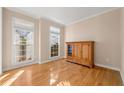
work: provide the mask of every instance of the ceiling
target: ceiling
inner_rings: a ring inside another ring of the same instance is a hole
[[[67,25],[77,22],[81,20],[84,20],[92,17],[106,12],[107,11],[109,11],[116,8],[108,7],[10,7],[12,8],[7,8],[12,10],[14,11],[24,13],[30,15],[34,17],[39,18],[41,17],[50,19],[63,24],[66,25]]]

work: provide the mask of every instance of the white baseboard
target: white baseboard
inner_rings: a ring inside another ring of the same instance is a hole
[[[113,67],[101,64],[96,63],[95,65],[98,66],[110,69],[115,70],[120,72],[120,69],[118,68]]]
[[[37,64],[39,62],[35,61],[34,62],[30,62],[25,64],[16,65],[11,67],[3,68],[3,72],[6,71],[18,68],[31,65],[33,64]]]
[[[96,63],[95,65],[98,66],[110,69],[115,70],[120,72],[120,69],[118,68],[113,67],[101,64]],[[39,63],[41,64],[53,61],[63,58],[65,58],[65,56],[64,56],[62,57],[61,57],[54,59],[43,61]]]
[[[51,59],[44,61],[43,61],[38,64],[41,64],[49,62],[58,60],[64,58],[64,55],[63,57],[59,57],[57,58]]]
[[[124,86],[124,74],[123,76],[122,71],[120,71],[121,79],[122,77],[123,84]]]
[[[38,63],[41,64],[41,58],[38,58]]]
[[[25,64],[21,64],[10,67],[3,68],[3,72],[6,71],[18,68],[30,65],[38,63],[41,64],[53,61],[54,61],[65,57],[59,57],[57,58],[51,59],[44,61],[39,61],[41,62],[37,61],[31,62]]]
[[[45,60],[47,61],[43,61],[39,64],[44,64],[45,63],[53,61],[51,60]]]
[[[115,70],[120,72],[121,78],[124,86],[124,77],[120,69],[118,68],[108,66],[100,64],[96,64],[94,65],[98,66],[110,69]]]

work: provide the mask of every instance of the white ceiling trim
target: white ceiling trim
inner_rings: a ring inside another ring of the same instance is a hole
[[[7,9],[11,11],[19,13],[33,18],[38,19],[38,17],[34,15],[32,15],[32,14],[28,12],[28,13],[24,11],[14,8],[8,7],[4,7]]]
[[[75,24],[79,22],[85,21],[90,19],[101,15],[115,10],[120,8],[113,8],[108,10],[107,10],[100,13],[94,14],[94,15],[83,18],[76,21],[74,21],[69,24],[65,24],[65,26],[67,26]]]
[[[67,25],[65,24],[59,20],[58,20],[54,18],[55,19],[46,17],[41,16],[40,19],[46,19],[50,21],[52,21],[56,23],[61,24],[65,26]]]
[[[28,12],[23,11],[15,8],[7,7],[9,8],[5,8],[11,11],[13,11],[27,16],[31,17],[35,19],[47,19],[54,22],[61,24],[65,26],[67,24],[65,24],[59,20],[55,19],[56,18],[52,19],[54,18],[50,18],[43,16],[39,17],[32,14]]]
[[[55,18],[53,19],[54,18],[50,18],[43,16],[40,17],[36,16],[35,15],[28,12],[23,11],[15,8],[8,7],[7,9],[9,9],[9,10],[17,12],[30,17],[37,19],[41,19],[41,18],[50,20],[51,21],[61,24],[65,26],[68,26],[79,22],[87,20],[100,15],[110,12],[114,10],[118,9],[120,8],[115,8],[109,9],[99,13],[93,14],[95,15],[90,16],[80,19],[79,19],[68,24],[66,24],[59,20]]]

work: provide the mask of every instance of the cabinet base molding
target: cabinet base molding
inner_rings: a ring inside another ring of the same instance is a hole
[[[79,65],[84,66],[89,68],[93,68],[95,66],[90,66],[92,67],[85,65],[74,62],[70,61],[71,60],[66,60],[66,62],[70,62],[70,63]]]

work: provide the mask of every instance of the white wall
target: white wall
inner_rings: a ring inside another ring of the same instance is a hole
[[[121,68],[121,75],[124,83],[124,8],[122,8],[121,11],[121,39],[122,51],[121,50],[122,55]]]
[[[4,71],[7,70],[19,67],[26,65],[35,64],[33,63],[38,63],[37,58],[38,60],[38,42],[39,44],[38,39],[38,20],[31,17],[27,16],[26,15],[11,11],[5,8],[3,8],[3,50],[2,48],[3,52],[3,62],[2,66],[3,64],[3,69]],[[34,61],[28,63],[16,64],[17,65],[13,64],[12,53],[12,18],[14,17],[28,21],[34,23],[35,27],[34,37],[35,39],[34,45],[35,49],[34,54]]]
[[[42,63],[43,63],[53,60],[60,58],[63,58],[64,56],[64,26],[58,23],[45,19],[42,19],[41,17],[40,22],[41,20],[40,24],[40,28],[41,26],[39,33],[40,31],[40,49],[39,47],[40,51],[41,55],[40,53],[41,58],[40,56],[41,60],[40,58],[41,62]],[[49,56],[50,53],[49,48],[49,40],[50,42],[49,37],[50,26],[56,26],[54,27],[60,28],[60,56],[56,58],[50,59]]]
[[[3,44],[4,48],[3,46],[3,67],[4,71],[7,70],[19,67],[26,65],[29,65],[29,63],[24,63],[20,65],[21,64],[17,65],[13,65],[12,62],[12,18],[13,16],[21,19],[29,21],[34,23],[36,27],[35,30],[35,37],[34,35],[35,41],[35,51],[34,49],[35,53],[35,62],[30,62],[30,64],[39,63],[37,62],[42,63],[47,62],[51,60],[50,58],[49,60],[49,28],[50,26],[54,26],[59,27],[61,31],[60,36],[61,34],[61,41],[60,39],[61,44],[60,49],[61,53],[60,51],[60,57],[57,58],[62,58],[64,55],[64,26],[55,22],[45,19],[36,19],[28,16],[24,14],[22,14],[9,10],[5,8],[3,8],[3,42],[4,40]],[[54,60],[53,58],[52,60]]]
[[[93,18],[70,25],[66,27],[65,36],[65,41],[77,41],[90,40],[95,41],[95,64],[99,65],[104,66],[118,70],[120,69],[121,61],[121,50],[120,33],[120,9],[118,9],[107,13],[97,16]]]
[[[0,74],[2,74],[2,8],[0,6]]]

